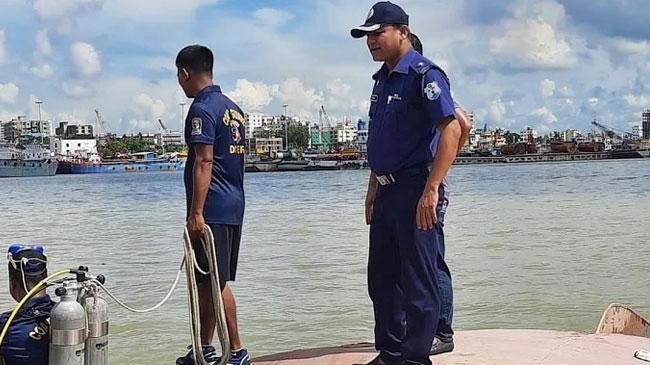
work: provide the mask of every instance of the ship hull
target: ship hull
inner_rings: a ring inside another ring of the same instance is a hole
[[[0,162],[0,178],[5,177],[22,177],[45,176],[53,176],[57,172],[57,160],[31,161],[27,161],[9,160]]]
[[[108,173],[136,173],[149,172],[172,171],[179,171],[184,169],[185,165],[185,161],[177,161],[173,162],[167,161],[155,161],[133,162],[116,162],[94,163],[79,163],[60,161],[57,174],[85,174]]]

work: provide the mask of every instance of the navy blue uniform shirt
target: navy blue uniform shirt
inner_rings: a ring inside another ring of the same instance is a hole
[[[436,129],[442,121],[454,115],[454,103],[452,99],[448,80],[444,74],[436,68],[432,68],[424,75],[419,75],[419,70],[432,65],[431,61],[411,49],[399,62],[390,75],[385,64],[373,77],[375,84],[372,94],[369,114],[368,153],[369,168],[376,174],[381,175],[396,172],[405,168],[431,163],[436,152],[440,132]]]
[[[49,343],[49,318],[51,310],[55,303],[47,296],[33,298],[27,301],[11,323],[9,330],[0,348],[0,358],[3,358],[7,365],[48,365]],[[7,322],[10,313],[5,313],[0,316],[0,331]]]
[[[196,96],[189,110],[185,126],[185,139],[189,147],[188,157],[184,173],[188,217],[192,202],[193,180],[193,168],[196,157],[194,149],[195,145],[200,144],[213,145],[213,152],[212,176],[204,207],[204,218],[207,224],[242,225],[245,204],[243,186],[245,155],[245,142],[244,119],[243,113],[237,105],[222,93],[219,86],[214,85],[205,88]]]

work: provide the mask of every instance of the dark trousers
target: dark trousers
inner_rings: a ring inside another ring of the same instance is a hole
[[[453,296],[452,281],[450,271],[445,261],[445,242],[443,228],[441,226],[437,233],[438,235],[438,247],[439,247],[437,259],[438,277],[441,302],[441,310],[437,330],[436,337],[443,342],[452,342],[454,333],[452,328],[453,312]]]
[[[399,180],[395,184],[379,187],[375,201],[370,232],[370,244],[368,270],[368,284],[370,297],[373,303],[375,319],[375,346],[385,358],[404,359],[408,365],[419,364],[430,365],[429,354],[439,321],[441,310],[441,299],[438,268],[440,225],[429,231],[417,230],[415,220],[417,205],[426,184],[426,173]]]

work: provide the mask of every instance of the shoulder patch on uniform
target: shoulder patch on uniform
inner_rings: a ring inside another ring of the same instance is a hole
[[[437,82],[436,81],[432,81],[425,86],[423,91],[429,100],[433,101],[437,100],[440,96],[441,92],[442,92]]]
[[[192,128],[191,135],[201,135],[202,133],[202,119],[199,117],[194,117],[191,122]]]

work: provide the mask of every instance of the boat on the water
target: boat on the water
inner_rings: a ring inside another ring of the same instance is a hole
[[[11,144],[2,144],[0,147],[0,177],[18,177],[41,176],[50,176],[55,175],[57,168],[57,161],[50,156],[50,151],[44,148],[40,145],[28,145],[23,149]]]
[[[132,153],[128,159],[117,159],[103,160],[97,155],[91,155],[88,159],[74,158],[69,158],[63,159],[59,162],[57,174],[79,174],[102,173],[146,172],[169,171],[183,170],[185,166],[185,160],[176,158],[172,159],[164,158],[156,158],[153,152]]]
[[[644,364],[641,354],[650,349],[650,324],[637,313],[620,304],[612,304],[605,311],[595,333],[564,332],[545,330],[490,330],[460,331],[454,336],[455,348],[453,352],[434,356],[430,359],[437,365],[475,364],[479,365],[522,365],[527,364],[550,365],[593,365]],[[376,356],[374,346],[371,342],[335,347],[301,350],[260,357],[252,361],[257,365],[338,365],[365,364]]]

